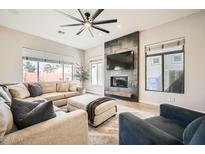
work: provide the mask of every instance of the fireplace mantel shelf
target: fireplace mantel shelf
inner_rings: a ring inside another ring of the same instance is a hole
[[[131,92],[117,92],[109,91],[105,91],[105,94],[113,95],[118,96],[124,97],[131,98],[132,94]]]

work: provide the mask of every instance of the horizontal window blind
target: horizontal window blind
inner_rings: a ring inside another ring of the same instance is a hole
[[[89,58],[89,62],[91,63],[95,63],[102,62],[103,61],[103,57],[101,56],[97,56]]]
[[[147,55],[160,54],[158,53],[172,52],[176,51],[183,50],[185,42],[185,39],[183,38],[178,38],[180,39],[176,39],[172,40],[159,43],[148,45],[145,46],[145,52]]]
[[[75,61],[73,56],[70,56],[58,54],[46,52],[32,49],[27,48],[23,48],[22,51],[22,58],[27,60],[38,61],[44,62],[57,63],[69,64],[73,64]]]

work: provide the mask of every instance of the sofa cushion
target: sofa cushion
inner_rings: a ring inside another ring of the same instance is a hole
[[[61,82],[59,83],[57,83],[57,92],[68,92],[69,90],[69,83]]]
[[[43,94],[48,93],[56,92],[56,82],[40,82],[39,85],[41,86],[42,92]]]
[[[42,90],[39,84],[37,83],[29,83],[28,85],[28,89],[30,93],[31,96],[34,97],[42,95]]]
[[[184,127],[184,126],[177,121],[164,118],[165,117],[157,116],[158,117],[149,118],[144,120],[151,124],[167,133],[173,136],[179,140],[179,141],[183,142],[183,132],[185,128]]]
[[[22,100],[32,102],[42,100],[48,101],[40,96],[36,96],[38,97],[29,97]]]
[[[54,93],[47,93],[40,96],[42,98],[53,101],[61,99],[64,99],[64,94],[56,92],[52,92]]]
[[[0,142],[3,141],[4,137],[4,135],[8,133],[13,132],[14,125],[12,112],[10,111],[10,107],[7,105],[1,100],[0,101]]]
[[[28,90],[24,84],[20,83],[21,84],[9,85],[8,88],[13,98],[19,98],[23,99],[29,97],[30,95],[29,91]]]
[[[43,103],[38,103],[28,102],[16,99],[15,98],[12,102],[11,106],[11,110],[13,114],[14,118],[14,120],[18,128],[22,129],[38,123],[48,120],[57,116],[55,114],[52,101],[47,102]]]
[[[170,104],[161,104],[160,107],[160,116],[164,117],[168,119],[171,119],[179,121],[185,128],[188,124],[189,124],[194,120],[202,116],[205,116],[205,114],[200,112],[195,111],[181,107],[172,105]]]
[[[64,97],[67,98],[79,95],[81,94],[78,92],[68,91],[70,92],[62,92],[63,95],[64,93]]]
[[[183,135],[183,140],[184,144],[199,145],[204,145],[205,143],[205,116],[198,118],[190,123],[185,129]]]

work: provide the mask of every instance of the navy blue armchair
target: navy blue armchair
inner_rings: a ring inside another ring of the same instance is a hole
[[[169,145],[192,144],[205,144],[205,114],[198,112],[179,107],[167,104],[161,104],[160,107],[160,116],[150,118],[143,120],[130,113],[121,113],[119,116],[119,144],[122,145]]]

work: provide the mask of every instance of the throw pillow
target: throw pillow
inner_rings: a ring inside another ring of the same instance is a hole
[[[12,112],[10,111],[10,107],[7,105],[1,100],[0,101],[0,142],[2,142],[4,138],[5,134],[12,132],[13,128],[14,128],[13,125],[14,127]]]
[[[42,90],[39,84],[37,83],[29,83],[28,85],[28,89],[30,93],[31,96],[34,97],[42,95]]]
[[[19,98],[23,99],[29,97],[30,95],[29,91],[28,90],[24,84],[21,83],[19,84],[8,86],[8,88],[13,98]]]
[[[57,83],[57,92],[68,92],[69,90],[69,83],[61,82],[63,83]]]
[[[48,93],[56,92],[56,82],[40,82],[39,85],[41,86],[42,92],[43,94]]]
[[[14,99],[11,106],[11,110],[13,114],[14,120],[18,128],[22,129],[38,123],[48,120],[57,116],[55,114],[52,101],[47,102],[43,103],[37,103],[24,101],[16,99]]]
[[[69,90],[75,92],[77,91],[77,87],[78,88],[76,83],[70,83],[70,85]]]
[[[183,135],[183,140],[184,144],[199,145],[204,145],[205,143],[205,116],[198,118],[191,122],[185,129]]]

